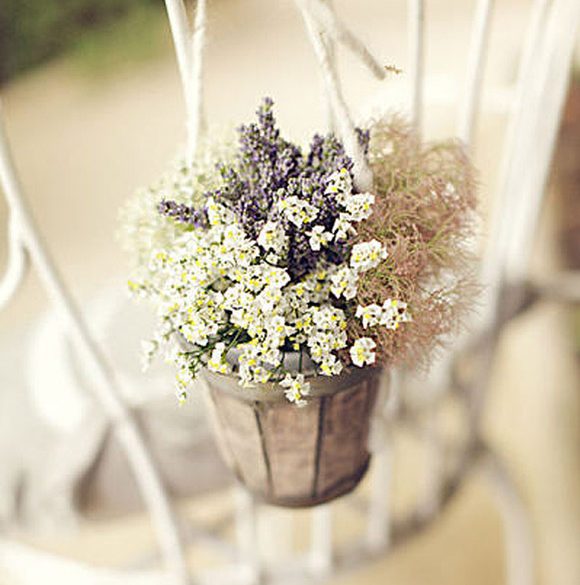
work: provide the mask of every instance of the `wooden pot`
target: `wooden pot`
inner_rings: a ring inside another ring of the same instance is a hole
[[[270,504],[287,507],[308,507],[330,501],[353,490],[366,473],[370,459],[367,443],[371,418],[378,391],[382,370],[378,368],[356,368],[333,377],[318,376],[309,378],[311,389],[307,405],[300,408],[288,402],[284,396],[284,389],[277,384],[265,384],[250,388],[242,388],[235,377],[205,371],[204,376],[208,383],[218,440],[225,461],[238,478],[257,498]]]

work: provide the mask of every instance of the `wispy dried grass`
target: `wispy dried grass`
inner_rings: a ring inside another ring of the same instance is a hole
[[[372,125],[369,157],[374,176],[375,207],[372,216],[358,226],[359,240],[364,241],[374,238],[386,245],[390,257],[379,268],[365,273],[360,280],[357,302],[362,305],[381,304],[389,297],[406,301],[413,321],[401,324],[398,330],[391,331],[381,327],[365,331],[358,319],[350,318],[348,332],[352,339],[371,335],[377,344],[377,360],[394,365],[401,363],[426,366],[436,349],[457,330],[474,298],[473,255],[467,244],[474,236],[476,225],[476,174],[462,145],[456,141],[421,144],[407,122],[396,117],[386,121],[379,121]]]

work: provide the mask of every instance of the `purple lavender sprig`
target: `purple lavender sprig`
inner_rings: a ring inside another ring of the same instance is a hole
[[[307,152],[303,153],[300,148],[282,137],[274,116],[272,98],[265,98],[257,110],[257,121],[240,127],[238,131],[238,152],[232,162],[226,161],[219,163],[218,169],[221,179],[221,186],[205,195],[220,201],[232,210],[248,237],[256,241],[262,228],[267,221],[282,221],[289,242],[287,257],[283,262],[293,281],[297,281],[315,268],[322,256],[328,262],[339,264],[344,261],[348,249],[342,244],[336,243],[317,251],[310,249],[308,229],[298,228],[280,216],[275,203],[290,196],[296,196],[319,209],[316,224],[331,230],[339,213],[336,199],[325,191],[333,173],[344,168],[351,172],[353,164],[337,137],[332,134],[324,135],[315,134]],[[159,205],[159,212],[180,222],[199,227],[207,227],[207,216],[205,211],[171,201],[162,201]],[[368,149],[369,139],[368,131],[357,130],[360,142],[366,154]]]
[[[275,205],[277,201],[294,195],[315,206],[320,211],[315,223],[331,230],[338,215],[336,199],[325,192],[330,178],[334,172],[343,168],[351,171],[353,162],[346,154],[340,141],[333,135],[314,135],[307,153],[303,153],[300,148],[282,137],[274,116],[272,99],[265,97],[257,111],[257,122],[241,126],[238,131],[239,139],[238,154],[233,164],[222,164],[219,170],[222,178],[222,186],[212,194],[216,199],[228,202],[248,236],[256,240],[265,222],[271,220],[280,220]],[[316,266],[321,255],[329,262],[340,264],[344,259],[344,246],[334,245],[315,252],[309,246],[307,231],[286,222],[285,230],[289,238],[288,255],[285,264],[293,280],[298,280]],[[368,148],[368,134],[359,132],[364,149]]]
[[[197,228],[206,228],[208,225],[207,214],[205,209],[196,209],[193,207],[170,200],[162,200],[158,205],[158,212],[162,215],[173,218],[177,222],[191,225]]]

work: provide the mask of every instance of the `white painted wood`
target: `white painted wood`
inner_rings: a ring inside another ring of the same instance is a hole
[[[535,65],[534,87],[530,88],[528,106],[530,113],[530,123],[524,136],[529,139],[528,145],[529,155],[519,168],[518,177],[514,176],[512,184],[519,180],[522,193],[522,205],[514,220],[506,258],[506,274],[509,279],[516,280],[522,279],[527,272],[535,234],[547,184],[547,180],[562,112],[569,83],[572,59],[580,20],[580,3],[576,0],[554,0],[546,27],[540,59]]]
[[[184,0],[166,0],[165,3],[174,44],[175,52],[179,70],[186,110],[187,145],[186,155],[191,161],[196,153],[199,143],[199,139],[204,127],[203,114],[203,91],[202,87],[203,75],[203,58],[205,42],[206,14],[206,0],[197,0],[194,24],[192,33]]]
[[[424,0],[408,0],[408,25],[409,51],[408,49],[409,58],[408,73],[410,85],[410,111],[411,119],[419,136],[421,135],[422,124],[423,106],[424,66],[424,37],[425,5]]]
[[[25,199],[16,174],[2,120],[2,109],[0,104],[0,182],[10,210],[18,216],[21,241],[28,251],[32,262],[50,299],[72,339],[86,356],[85,365],[89,370],[95,382],[95,397],[114,424],[117,437],[127,456],[152,517],[165,563],[173,578],[176,585],[185,585],[189,582],[187,569],[178,533],[169,502],[154,464],[138,428],[121,398],[117,377],[93,339],[80,311],[66,287],[38,231]]]
[[[523,45],[516,82],[516,91],[508,117],[507,130],[501,160],[500,177],[487,240],[480,273],[481,281],[486,283],[483,322],[488,322],[495,310],[495,299],[498,293],[504,262],[505,252],[510,235],[511,220],[517,212],[519,192],[513,184],[513,168],[519,155],[526,146],[522,139],[522,133],[525,126],[523,116],[527,94],[534,78],[534,65],[537,60],[550,0],[534,0]]]
[[[165,0],[165,4],[171,31],[182,88],[183,96],[186,109],[186,125],[189,130],[192,114],[191,95],[192,91],[191,84],[191,45],[190,30],[187,12],[183,0]],[[188,138],[188,152],[191,152],[190,146]]]
[[[482,85],[485,63],[489,41],[489,30],[494,0],[478,0],[474,16],[467,62],[467,71],[464,98],[459,110],[458,136],[468,147],[472,144],[477,115],[479,111],[482,98]]]
[[[385,378],[380,388],[369,439],[369,450],[373,457],[371,470],[370,485],[370,493],[367,511],[365,543],[366,548],[372,555],[388,548],[390,544],[391,520],[391,482],[393,470],[393,461],[391,443],[392,424],[400,405],[401,378],[399,370],[390,373],[389,379]]]
[[[24,545],[3,540],[0,543],[0,580],[7,579],[6,583],[13,583],[19,585],[38,585],[42,583],[60,585],[172,585],[172,580],[168,574],[158,570],[146,572],[112,570],[101,567],[90,566],[74,561]]]
[[[221,558],[224,566],[228,564],[238,564],[238,550],[234,543],[224,539],[222,534],[226,526],[221,524],[211,529],[201,526],[187,518],[180,517],[180,532],[184,545],[189,545],[200,546],[211,551]],[[144,552],[142,550],[121,568],[128,570],[144,571],[149,568],[157,566],[161,560],[158,549],[151,549]],[[198,574],[196,573],[195,583],[197,584],[198,578]],[[227,518],[227,523],[230,524],[231,518]]]
[[[259,540],[259,550],[260,560],[265,572],[280,565],[284,565],[292,561],[296,555],[294,550],[295,546],[294,539],[294,516],[291,511],[278,508],[274,506],[265,505],[259,507],[257,520],[259,525],[257,527],[259,535],[264,535]]]
[[[260,549],[257,512],[257,506],[255,501],[249,492],[241,486],[236,486],[234,490],[235,506],[235,520],[236,538],[239,557],[239,565],[244,576],[244,582],[248,585],[256,585],[260,583],[262,576],[261,561],[259,553]]]
[[[333,513],[332,504],[324,504],[314,508],[311,512],[311,539],[309,555],[309,562],[311,574],[317,577],[323,577],[327,576],[331,573],[333,565]]]
[[[391,483],[393,468],[393,462],[390,444],[385,437],[383,448],[374,452],[371,475],[371,489],[366,524],[366,547],[371,554],[375,554],[388,548],[390,544],[390,505]]]
[[[441,503],[441,490],[444,477],[444,450],[441,439],[441,435],[438,423],[439,411],[436,405],[425,413],[421,425],[422,442],[425,449],[425,462],[422,477],[422,483],[420,495],[419,510],[420,515],[426,517],[432,517],[439,511]]]
[[[8,257],[6,269],[4,274],[0,280],[0,310],[6,306],[18,291],[27,273],[29,266],[29,258],[26,249],[21,240],[20,232],[17,221],[15,217],[10,217],[8,224]]]
[[[506,552],[506,585],[534,585],[534,549],[528,517],[516,487],[507,470],[495,454],[490,452],[484,459],[483,466],[485,477],[491,488],[501,516],[503,524]]]
[[[316,22],[320,30],[320,34],[328,55],[328,66],[331,70],[333,77],[338,80],[336,45],[341,44],[360,60],[377,79],[382,80],[387,76],[385,68],[366,46],[359,37],[354,34],[337,15],[334,3],[330,0],[312,0],[310,4],[311,16]],[[331,95],[326,90],[326,82],[323,74],[323,97],[328,131],[338,131],[334,114]]]
[[[203,94],[204,54],[206,31],[206,0],[197,0],[195,14],[193,33],[191,44],[191,83],[190,110],[188,125],[188,148],[191,156],[195,156],[199,146],[200,141],[205,131],[205,126]]]
[[[332,133],[337,132],[337,125],[335,119],[334,112],[330,96],[326,88],[326,82],[321,72],[321,98],[323,107],[326,131]],[[333,71],[333,75],[338,76],[337,63],[337,44],[334,37],[325,30],[321,36],[323,42],[324,42],[328,56],[329,66]],[[334,11],[334,5],[333,0],[320,0],[326,4],[329,9]]]
[[[333,3],[328,0],[312,0],[310,4],[312,17],[315,18],[319,26],[335,41],[343,45],[368,68],[375,78],[381,80],[386,77],[386,72],[384,67],[374,55],[370,51],[358,36],[351,31],[337,15]]]
[[[485,304],[487,319],[493,318],[502,282],[506,279],[513,281],[525,277],[532,248],[532,243],[545,192],[546,182],[558,125],[563,105],[579,18],[580,6],[575,0],[536,0],[533,6],[519,70],[516,97],[511,115],[504,151],[500,181],[488,245],[482,265],[481,280],[487,284]]]
[[[333,111],[339,135],[343,143],[346,153],[353,159],[353,171],[357,187],[364,192],[372,187],[372,174],[368,165],[357,136],[354,124],[342,92],[336,70],[331,64],[328,49],[323,40],[323,31],[312,14],[312,0],[294,0],[302,15],[309,38],[312,45],[320,67]]]
[[[544,195],[546,178],[565,92],[567,72],[571,63],[573,38],[578,25],[580,5],[574,0],[535,0],[531,12],[518,72],[516,94],[510,114],[502,161],[499,186],[480,274],[481,281],[486,285],[475,330],[484,335],[496,318],[500,294],[506,282],[525,278],[534,235]],[[484,404],[485,376],[481,378],[471,392],[472,411],[475,416],[474,423],[478,422]],[[490,362],[493,356],[494,347],[488,347],[486,361]],[[495,337],[489,342],[495,346]]]

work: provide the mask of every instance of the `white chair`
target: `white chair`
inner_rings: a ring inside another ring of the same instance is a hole
[[[90,334],[82,315],[63,282],[38,231],[17,178],[3,130],[0,136],[0,178],[10,212],[10,257],[7,271],[0,285],[0,307],[15,294],[29,264],[36,269],[75,346],[83,348],[84,362],[95,381],[94,394],[112,425],[130,463],[150,513],[159,541],[164,569],[144,571],[103,570],[41,552],[8,540],[0,541],[0,566],[17,575],[22,583],[53,582],[62,584],[197,583],[274,583],[293,577],[300,581],[319,580],[383,555],[393,546],[415,535],[437,518],[475,467],[483,469],[497,497],[504,522],[507,552],[507,578],[509,585],[530,585],[534,582],[532,546],[525,513],[505,466],[485,441],[480,426],[490,366],[502,331],[514,317],[537,299],[558,289],[550,282],[528,282],[529,253],[539,216],[566,89],[580,14],[578,0],[534,0],[526,17],[529,22],[521,54],[517,82],[509,102],[509,134],[502,150],[502,173],[487,247],[482,266],[482,277],[487,287],[483,312],[474,327],[475,334],[461,339],[454,350],[441,361],[419,401],[406,400],[409,373],[395,372],[395,399],[380,407],[373,435],[374,464],[369,496],[352,496],[347,503],[366,519],[366,529],[355,543],[341,549],[333,545],[333,505],[320,507],[311,514],[311,540],[308,554],[283,560],[274,558],[266,565],[256,543],[259,537],[258,506],[242,489],[237,492],[235,522],[238,545],[233,549],[224,541],[217,547],[223,555],[223,565],[209,571],[190,571],[185,557],[189,538],[180,527],[142,434],[124,401],[117,375]],[[368,180],[353,132],[352,116],[342,94],[337,71],[335,45],[343,44],[357,55],[375,76],[382,77],[385,70],[336,15],[331,0],[296,0],[322,71],[331,120],[354,159],[361,184]],[[202,88],[206,1],[198,0],[192,23],[182,0],[166,0],[187,109],[188,152],[194,155],[203,124]],[[430,464],[424,469],[425,487],[411,514],[394,522],[388,500],[392,475],[391,438],[401,427],[413,430],[428,451]],[[482,101],[482,82],[490,32],[493,0],[477,0],[469,46],[465,90],[458,105],[457,134],[470,149]],[[423,0],[408,0],[409,110],[417,129],[421,130],[424,102],[430,98],[424,88],[424,36],[426,24]],[[468,429],[467,437],[456,445],[444,442],[437,421],[437,411],[446,399],[460,404]],[[471,355],[477,375],[462,380],[454,368],[460,356]],[[557,290],[569,292],[564,300],[579,300],[578,275],[561,276],[571,285]]]

